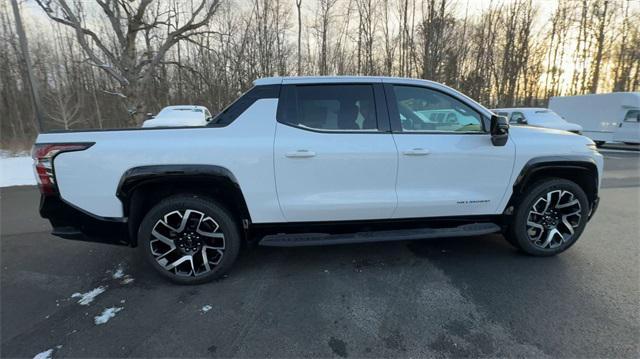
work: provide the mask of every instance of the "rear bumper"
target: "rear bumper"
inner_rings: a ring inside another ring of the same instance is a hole
[[[126,219],[114,218],[103,218],[92,215],[81,210],[65,202],[58,196],[46,196],[42,195],[40,203],[40,216],[49,220],[53,228],[52,234],[61,238],[67,239],[121,245],[130,245],[131,242],[128,233],[128,228]]]

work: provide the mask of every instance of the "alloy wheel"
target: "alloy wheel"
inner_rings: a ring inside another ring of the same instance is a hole
[[[225,245],[225,237],[218,224],[215,220],[199,211],[191,209],[173,211],[164,215],[162,219],[158,220],[152,229],[149,244],[153,257],[162,268],[179,276],[196,277],[209,273],[220,263],[224,255]]]
[[[526,226],[528,239],[532,243],[537,247],[543,249],[554,249],[571,240],[577,227],[579,227],[582,218],[580,201],[572,192],[565,190],[554,190],[548,192],[537,199],[532,206],[528,214]]]

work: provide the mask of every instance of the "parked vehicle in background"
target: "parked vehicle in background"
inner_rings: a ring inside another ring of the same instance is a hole
[[[510,124],[523,125],[563,130],[579,134],[582,132],[582,127],[577,124],[568,122],[550,109],[542,108],[501,108],[492,110],[500,116],[506,116],[509,120]]]
[[[567,120],[579,124],[583,127],[583,134],[596,142],[599,146],[607,142],[615,141],[630,144],[640,144],[640,92],[616,92],[605,94],[595,94],[575,96],[551,97],[549,104],[549,108],[557,113]]]
[[[154,118],[144,121],[142,127],[172,127],[195,126],[205,126],[212,118],[210,111],[205,106],[185,105],[180,105],[178,106],[169,106],[162,109]]]
[[[470,98],[444,85],[424,80],[371,77],[296,77],[262,79],[205,127],[52,133],[39,135],[32,151],[42,195],[40,214],[53,225],[53,234],[65,238],[99,241],[136,246],[157,272],[179,283],[198,283],[220,277],[233,265],[243,241],[257,241],[260,245],[284,247],[467,236],[503,232],[510,244],[534,256],[552,256],[575,244],[597,207],[604,160],[590,139],[560,130],[513,126]]]

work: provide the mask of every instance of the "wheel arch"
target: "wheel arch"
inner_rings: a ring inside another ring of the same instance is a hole
[[[243,194],[238,181],[231,171],[224,167],[213,165],[153,165],[135,167],[126,171],[121,178],[116,195],[122,202],[124,216],[128,217],[128,229],[131,246],[137,246],[137,230],[145,214],[155,205],[168,196],[179,194],[191,194],[214,198],[227,208],[238,220],[251,222],[250,214]]]
[[[591,210],[597,205],[598,199],[598,171],[596,163],[592,158],[585,156],[551,156],[549,157],[537,157],[530,160],[524,165],[513,185],[513,189],[511,197],[507,205],[505,212],[511,212],[513,208],[524,195],[527,188],[539,181],[546,178],[560,178],[569,180],[580,186],[584,191],[587,196]]]

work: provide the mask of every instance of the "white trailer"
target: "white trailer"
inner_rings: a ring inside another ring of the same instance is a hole
[[[579,124],[583,127],[583,134],[593,140],[599,145],[612,141],[634,144],[640,144],[640,92],[613,92],[615,93],[574,96],[551,97],[549,104],[549,108],[563,117],[567,121]]]

